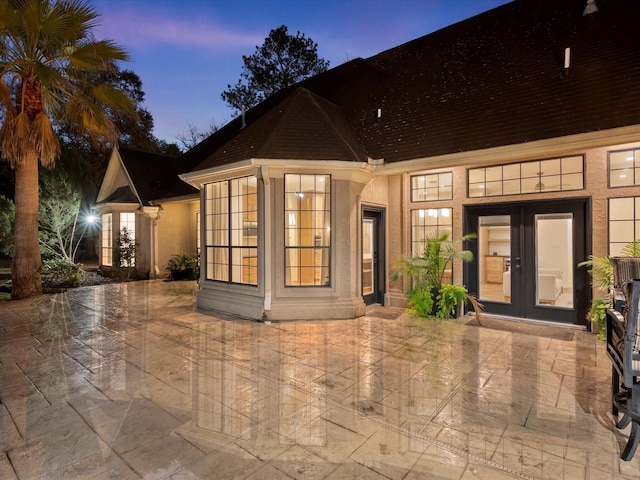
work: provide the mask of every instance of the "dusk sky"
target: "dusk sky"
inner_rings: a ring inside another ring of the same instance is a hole
[[[132,59],[121,67],[134,71],[141,79],[146,96],[144,106],[154,117],[156,137],[174,143],[178,134],[187,132],[190,124],[200,130],[208,129],[211,124],[222,126],[234,117],[235,113],[220,99],[220,93],[239,79],[242,68],[242,55],[251,55],[263,42],[271,30],[285,24],[292,35],[299,31],[317,43],[319,56],[329,61],[331,68],[358,57],[365,58],[511,1],[508,0],[202,0],[89,0],[101,15],[96,33],[96,38],[113,40],[129,52]]]

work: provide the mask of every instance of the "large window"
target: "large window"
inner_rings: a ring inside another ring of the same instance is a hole
[[[444,172],[435,174],[411,176],[411,202],[442,200],[449,200],[453,198],[452,193],[452,172]]]
[[[431,238],[447,232],[451,240],[452,224],[452,208],[441,208],[439,209],[421,209],[411,210],[411,249],[412,255],[418,256],[423,254],[426,242],[425,238]]]
[[[120,225],[119,232],[121,239],[122,246],[127,247],[135,245],[135,234],[136,236],[135,219],[136,216],[134,212],[121,212],[119,216]],[[135,266],[135,256],[127,261],[123,258],[120,259],[121,266],[127,266],[131,267]],[[128,241],[125,243],[123,236],[125,227]],[[130,263],[127,265],[124,263]]]
[[[640,185],[640,149],[629,150],[609,152],[609,183],[610,187],[620,187]]]
[[[105,266],[112,266],[113,258],[113,234],[112,213],[107,213],[101,215],[101,264]]]
[[[575,190],[584,189],[583,165],[584,161],[583,156],[574,156],[572,157],[560,158],[479,168],[469,169],[468,174],[468,197],[482,197]]]
[[[198,255],[200,255],[201,245],[201,240],[200,236],[201,232],[201,222],[200,211],[196,211],[195,215],[196,235],[196,251]]]
[[[331,221],[331,177],[327,175],[308,175],[286,174],[285,180],[285,286],[311,286],[330,285]]]
[[[621,255],[621,250],[630,243],[640,238],[640,197],[628,197],[624,198],[613,198],[609,200],[609,256],[617,256]]]
[[[206,259],[206,279],[225,282],[257,285],[258,279],[257,238],[258,232],[257,181],[255,177],[243,177],[235,179],[213,183],[205,185],[205,237]]]

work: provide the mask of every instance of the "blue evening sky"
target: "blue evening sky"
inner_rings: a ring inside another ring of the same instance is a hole
[[[141,78],[145,95],[145,108],[154,116],[156,136],[169,142],[176,141],[176,135],[187,132],[189,124],[203,131],[213,123],[222,126],[236,115],[219,97],[228,84],[235,85],[242,70],[242,55],[251,55],[272,29],[286,24],[291,35],[299,31],[318,44],[318,54],[334,67],[357,57],[365,58],[506,3],[511,0],[226,0],[89,0],[101,14],[96,32],[96,38],[113,40],[128,51],[133,59],[122,67],[132,70]]]

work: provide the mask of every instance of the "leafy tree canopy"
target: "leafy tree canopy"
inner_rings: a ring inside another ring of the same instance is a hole
[[[56,126],[60,123],[74,126],[77,132],[99,143],[114,145],[118,138],[117,129],[108,112],[116,112],[135,117],[134,105],[127,93],[111,85],[95,81],[98,76],[120,62],[128,60],[130,55],[111,41],[95,39],[92,30],[99,15],[96,10],[83,0],[5,0],[0,3],[0,103],[4,109],[0,134],[0,157],[11,165],[15,173],[15,237],[12,264],[12,299],[19,299],[39,294],[42,290],[40,274],[42,266],[38,235],[38,164],[53,168],[61,150]]]
[[[279,90],[327,70],[330,62],[318,57],[317,44],[312,40],[299,32],[294,36],[289,34],[287,26],[283,25],[275,29],[272,29],[261,47],[256,47],[255,53],[249,56],[243,56],[243,70],[240,78],[235,86],[228,85],[226,90],[222,92],[221,97],[228,105],[240,111],[249,109]]]

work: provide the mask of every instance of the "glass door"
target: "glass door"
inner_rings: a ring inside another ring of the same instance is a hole
[[[518,317],[576,323],[583,323],[589,301],[587,270],[576,265],[587,258],[587,233],[584,219],[589,204],[585,201],[549,202],[473,207],[466,207],[465,233],[477,233],[477,241],[470,247],[474,254],[474,261],[465,267],[465,282],[470,293],[476,294],[488,313]]]
[[[377,304],[384,304],[385,280],[385,265],[384,254],[385,250],[384,223],[384,209],[369,207],[362,210],[361,235],[361,271],[362,293],[363,298],[366,305]]]
[[[363,297],[374,293],[375,278],[374,261],[374,253],[375,249],[374,240],[374,226],[375,220],[372,218],[364,218],[362,225],[362,289]]]

